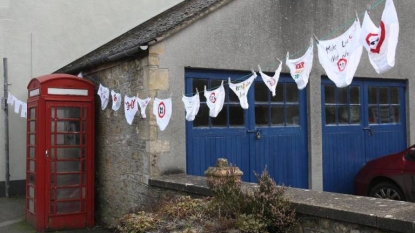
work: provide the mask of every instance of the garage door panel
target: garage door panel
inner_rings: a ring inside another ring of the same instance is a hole
[[[186,74],[186,93],[190,93],[196,88],[203,91],[206,84],[207,90],[211,90],[221,84],[223,79],[226,99],[222,111],[217,118],[209,117],[206,98],[201,94],[201,109],[194,122],[186,122],[186,142],[187,174],[202,175],[207,168],[216,164],[217,158],[227,158],[229,162],[237,166],[244,172],[243,181],[255,182],[254,170],[260,174],[267,165],[271,176],[277,183],[289,185],[295,187],[308,188],[308,163],[307,128],[306,90],[299,91],[293,79],[289,76],[281,75],[277,87],[276,96],[272,96],[268,88],[259,76],[255,79],[247,94],[249,109],[242,109],[238,98],[228,85],[228,77],[236,84],[251,76],[250,72],[237,72],[201,70],[187,69]]]
[[[293,187],[306,188],[308,187],[308,176],[307,157],[308,154],[304,144],[303,136],[302,134],[292,135],[280,134],[282,135],[262,136],[260,140],[256,140],[255,144],[256,150],[255,148],[256,154],[252,162],[255,167],[255,171],[260,174],[264,170],[265,166],[272,177],[273,177],[277,184],[282,184]]]
[[[352,193],[353,179],[359,168],[364,161],[364,153],[365,147],[362,132],[340,132],[336,133],[332,133],[328,133],[324,135],[323,162],[323,174],[324,190],[331,192]]]
[[[246,174],[248,174],[248,169],[247,165],[249,165],[244,158],[249,158],[249,152],[244,149],[245,145],[249,143],[245,136],[241,136],[229,135],[231,136],[199,137],[194,137],[191,139],[192,151],[193,156],[188,157],[187,165],[187,169],[189,174],[204,176],[204,171],[209,167],[215,165],[218,158],[226,158],[232,164],[237,166],[244,172],[244,176],[245,180],[249,180]]]
[[[322,79],[322,93],[323,171],[323,190],[328,191],[346,193],[353,193],[353,180],[363,163],[388,154],[400,151],[406,147],[405,104],[405,82],[392,80],[380,80],[354,79],[351,85],[345,88],[337,88],[327,79]]]
[[[366,162],[384,155],[401,151],[402,149],[406,147],[406,139],[405,134],[402,133],[402,130],[390,129],[385,129],[373,128],[373,132],[371,137],[367,137],[367,143],[372,145],[366,149],[370,151],[368,151],[367,153]]]

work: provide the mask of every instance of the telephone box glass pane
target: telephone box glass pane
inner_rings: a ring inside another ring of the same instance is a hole
[[[50,213],[53,214],[55,213],[54,208],[55,203],[54,205],[54,203],[50,203]]]
[[[35,193],[34,189],[35,188],[30,186],[29,189],[29,197],[34,198]]]
[[[76,188],[64,188],[58,189],[56,190],[57,194],[57,199],[79,199],[80,197],[80,188],[78,187]]]
[[[34,133],[35,131],[35,121],[31,121],[29,122],[30,128],[29,126],[30,130],[29,128],[30,131],[28,132]]]
[[[59,119],[66,118],[79,118],[81,117],[80,112],[80,108],[78,107],[59,107],[57,110],[57,118],[61,118]]]
[[[57,148],[57,158],[60,159],[75,159],[80,158],[80,153],[81,149],[79,148]]]
[[[35,158],[35,147],[29,147],[29,156],[31,159]]]
[[[30,108],[29,113],[29,119],[35,119],[36,115],[35,114],[35,109],[37,108],[32,107],[34,108]]]
[[[78,185],[80,184],[80,175],[78,174],[70,174],[68,175],[57,175],[57,186],[59,187],[63,186]]]
[[[82,145],[85,145],[86,143],[86,134],[83,134],[82,137]]]
[[[55,195],[55,190],[53,189],[51,189],[50,194],[50,200],[52,201],[56,200]]]
[[[30,136],[29,143],[31,145],[35,145],[35,135],[34,134],[30,134],[29,138]]]
[[[69,172],[80,171],[80,162],[78,161],[65,161],[63,162],[57,162],[57,172]]]
[[[80,208],[80,203],[78,202],[58,202],[57,205],[57,213],[61,214],[66,213],[70,213],[79,212]]]
[[[57,132],[79,132],[79,121],[58,121],[57,124]]]
[[[29,173],[29,184],[31,185],[35,185],[35,175],[33,173]]]
[[[35,162],[31,160],[29,163],[30,164],[29,167],[29,171],[30,171],[34,172],[35,170]]]
[[[29,211],[33,213],[35,213],[34,208],[34,201],[33,200],[29,200]]]
[[[68,134],[57,134],[56,137],[56,145],[79,145],[79,134],[74,134],[70,133]]]

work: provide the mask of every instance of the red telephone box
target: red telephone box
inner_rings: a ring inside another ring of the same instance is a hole
[[[26,175],[26,220],[38,231],[82,228],[94,226],[94,95],[94,86],[91,82],[75,76],[63,74],[53,74],[31,79],[28,88],[27,115],[27,152]]]

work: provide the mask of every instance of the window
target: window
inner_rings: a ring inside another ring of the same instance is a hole
[[[400,123],[400,106],[399,97],[400,95],[398,87],[383,87],[371,86],[368,90],[368,98],[369,102],[368,107],[368,118],[369,124],[383,124]]]
[[[221,86],[222,80],[220,79],[203,79],[193,78],[192,81],[192,91],[198,89],[200,93],[200,108],[198,113],[193,122],[193,127],[203,128],[201,127],[213,128],[236,127],[244,127],[245,123],[244,116],[244,110],[240,105],[239,99],[233,91],[229,91],[229,87],[226,83],[226,79],[224,83],[225,93],[225,100],[224,105],[217,117],[209,117],[209,109],[206,103],[206,99],[204,96],[204,86],[206,85],[207,90],[213,90]],[[190,93],[193,95],[195,93]]]
[[[343,88],[338,88],[334,85],[325,85],[324,90],[325,111],[326,125],[336,125],[361,124],[361,109],[360,86],[350,86]]]

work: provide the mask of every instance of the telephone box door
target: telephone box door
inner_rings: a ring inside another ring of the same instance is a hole
[[[45,171],[46,178],[45,203],[46,216],[45,225],[47,229],[66,229],[81,228],[89,226],[93,223],[93,212],[94,204],[93,191],[94,185],[93,174],[94,170],[93,159],[92,137],[88,137],[93,130],[92,116],[91,112],[93,107],[91,103],[73,102],[46,101],[46,124],[45,128],[46,132]]]

